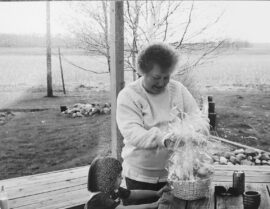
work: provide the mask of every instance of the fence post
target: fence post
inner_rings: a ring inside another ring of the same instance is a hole
[[[215,103],[213,102],[213,98],[212,96],[208,96],[208,117],[210,121],[210,130],[215,130],[216,128],[216,118],[215,107]]]
[[[53,97],[52,79],[52,74],[51,67],[52,69],[51,56],[51,40],[50,23],[50,1],[47,1],[46,4],[46,38],[47,56],[47,96],[49,97]]]
[[[64,79],[63,72],[62,64],[61,55],[60,48],[58,48],[59,57],[60,69],[61,73],[61,77],[63,89],[64,94],[66,94],[65,87]]]

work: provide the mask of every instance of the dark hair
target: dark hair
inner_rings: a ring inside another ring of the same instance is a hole
[[[137,61],[138,67],[141,72],[142,73],[146,73],[150,72],[153,68],[156,63],[161,69],[161,70],[165,71],[176,65],[178,61],[178,56],[174,49],[169,46],[162,43],[155,43],[157,44],[152,44],[148,46],[140,52]]]
[[[121,164],[117,159],[109,157],[104,157],[106,158],[96,158],[93,160],[89,169],[88,176],[88,182],[87,187],[90,192],[103,192],[109,194],[114,190],[115,183],[119,174],[121,174],[122,168]]]

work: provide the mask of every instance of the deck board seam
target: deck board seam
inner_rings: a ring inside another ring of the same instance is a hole
[[[86,186],[86,184],[87,183],[82,183],[84,184],[79,184],[75,186],[70,186],[61,188],[48,191],[46,191],[42,192],[29,195],[21,196],[13,198],[10,198],[10,200],[14,200],[22,198],[29,197],[37,195],[46,194],[57,191],[64,190],[69,188],[73,188],[84,185]],[[77,190],[81,190],[80,189],[76,189],[74,190],[69,190],[65,193],[72,192]],[[85,187],[85,188],[86,189],[87,187]]]

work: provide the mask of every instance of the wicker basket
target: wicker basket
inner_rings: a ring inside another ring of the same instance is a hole
[[[206,179],[201,179],[194,181],[176,181],[172,182],[173,189],[172,192],[174,196],[180,199],[187,200],[195,200],[204,198],[209,196],[209,191],[212,180],[212,177],[210,177]]]

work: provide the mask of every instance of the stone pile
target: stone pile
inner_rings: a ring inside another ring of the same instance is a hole
[[[74,105],[70,107],[69,107],[64,111],[61,113],[67,115],[74,118],[77,117],[84,117],[92,116],[98,114],[110,114],[111,110],[111,106],[109,103],[101,104],[97,103],[89,104],[84,104],[78,103]]]
[[[15,116],[12,112],[8,111],[6,112],[4,112],[0,113],[0,125],[3,125],[13,118]]]
[[[212,156],[214,163],[214,164],[225,165],[266,165],[270,166],[270,157],[269,153],[264,152],[260,152],[252,149],[237,149],[231,152],[225,152],[217,154],[215,154]]]

